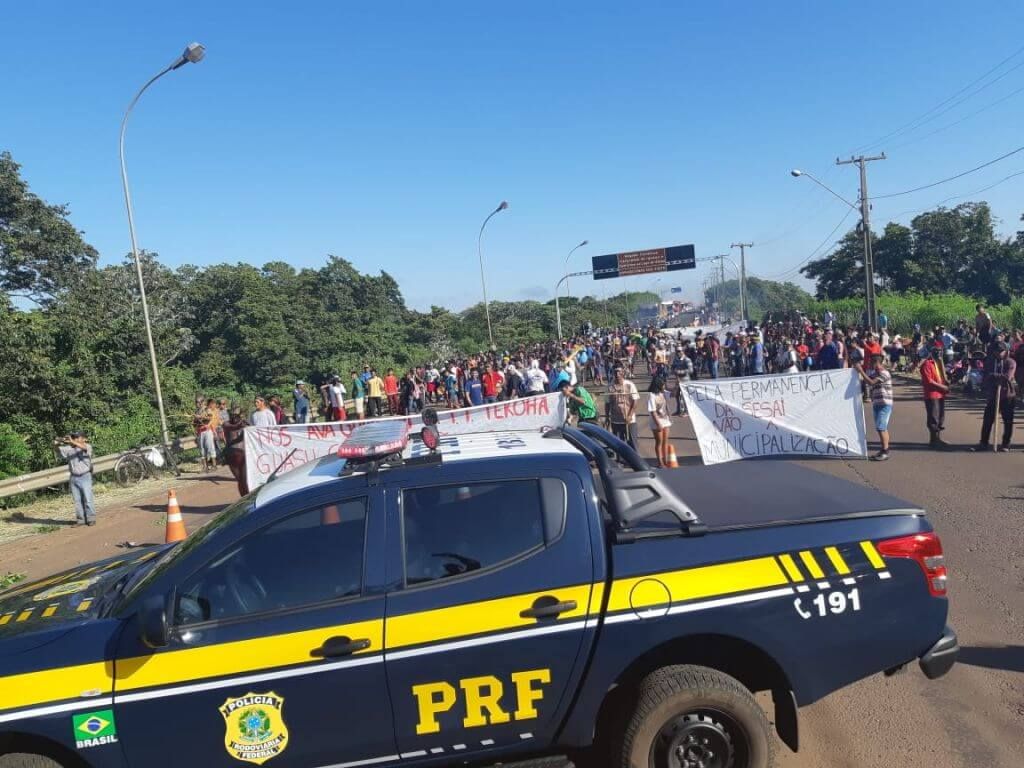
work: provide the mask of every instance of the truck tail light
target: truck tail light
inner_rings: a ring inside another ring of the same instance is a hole
[[[947,592],[947,574],[941,542],[936,533],[930,532],[881,541],[877,543],[877,549],[883,556],[908,558],[916,561],[924,573],[930,594],[936,597],[944,597]]]

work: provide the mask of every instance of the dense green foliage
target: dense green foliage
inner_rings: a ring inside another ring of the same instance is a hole
[[[296,378],[318,385],[333,371],[344,376],[365,364],[399,370],[485,349],[488,343],[486,318],[481,303],[458,313],[438,306],[424,313],[407,308],[395,280],[386,273],[364,275],[343,259],[329,255],[323,268],[298,270],[286,263],[185,266],[172,270],[160,264],[154,253],[141,254],[165,403],[173,432],[188,432],[195,395],[226,396],[246,406],[255,392],[288,394]],[[6,295],[0,297],[0,477],[53,465],[52,439],[73,429],[87,430],[99,455],[157,440],[159,428],[134,266],[130,259],[113,266],[96,267],[96,254],[67,221],[65,207],[47,205],[30,192],[9,155],[0,155],[0,284]],[[555,303],[492,302],[492,326],[499,349],[547,339],[555,335]],[[655,294],[630,294],[599,301],[591,297],[562,300],[562,322],[567,334],[586,322],[619,324],[642,302],[656,302]]]
[[[1007,304],[1024,291],[1024,232],[1018,232],[1014,239],[999,240],[988,204],[981,202],[961,204],[952,209],[940,208],[917,215],[908,227],[894,223],[888,223],[881,235],[873,235],[872,244],[878,290],[898,293],[917,292],[925,295],[959,293],[992,304]],[[821,300],[864,296],[863,238],[856,229],[845,234],[830,254],[806,264],[800,272],[816,282],[816,294]]]
[[[485,349],[488,343],[487,323],[481,303],[459,312],[436,306],[424,313],[407,308],[396,281],[389,274],[363,275],[344,259],[329,255],[323,267],[298,269],[286,263],[165,267],[152,252],[141,254],[166,407],[174,433],[188,432],[195,395],[226,396],[246,406],[255,392],[286,394],[297,378],[319,385],[333,371],[344,376],[365,364],[399,370]],[[97,268],[96,253],[67,220],[67,208],[48,204],[32,194],[9,154],[0,154],[0,447],[0,477],[53,465],[52,438],[76,428],[88,431],[99,455],[157,440],[159,428],[136,278],[132,261]],[[987,207],[982,204],[922,215],[907,234],[888,226],[877,247],[881,286],[891,290],[959,290],[968,295],[882,295],[879,304],[897,329],[973,316],[973,296],[1006,303],[1024,284],[1019,262],[1024,236],[1005,243],[995,242]],[[819,314],[826,303],[846,321],[857,320],[859,240],[848,234],[834,256],[806,267],[818,283],[819,302],[795,285],[748,278],[750,316],[792,307]],[[555,301],[492,302],[491,319],[497,348],[507,349],[552,338],[556,333]],[[658,299],[655,293],[628,293],[601,300],[588,296],[560,300],[563,331],[569,335],[587,321],[597,325],[618,325]],[[1024,301],[993,311],[998,324],[1024,326]],[[735,313],[738,291],[734,280],[712,297]]]
[[[748,276],[747,285],[748,318],[760,318],[769,310],[801,309],[812,301],[811,295],[801,288],[792,283],[781,283]],[[710,304],[717,301],[720,311],[728,315],[739,317],[739,282],[734,279],[708,288],[705,293],[705,301]]]

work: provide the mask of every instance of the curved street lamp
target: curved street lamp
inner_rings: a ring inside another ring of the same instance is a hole
[[[507,201],[502,201],[497,208],[488,215],[482,224],[478,236],[478,255],[480,266],[480,270],[483,298],[488,329],[489,341],[491,349],[494,350],[494,341],[489,310],[489,303],[487,297],[482,250],[482,237],[484,229],[491,218],[496,214],[510,207]]]
[[[570,250],[565,259],[565,270],[567,270],[569,261],[574,252],[580,248],[589,244],[589,241],[585,239]],[[568,280],[566,281],[567,299],[571,296],[571,292]]]
[[[119,147],[121,174],[128,220],[132,253],[135,264],[154,383],[161,426],[162,441],[166,454],[174,464],[169,448],[170,440],[162,395],[157,358],[153,339],[146,295],[142,268],[138,252],[132,205],[128,182],[124,149],[126,128],[129,116],[133,108],[147,88],[164,75],[189,63],[197,63],[202,60],[205,54],[204,45],[194,42],[187,46],[182,54],[170,64],[150,79],[138,90],[125,111],[120,128]]]

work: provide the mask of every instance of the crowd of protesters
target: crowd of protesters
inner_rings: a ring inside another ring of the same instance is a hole
[[[257,396],[248,415],[225,399],[197,398],[192,420],[204,472],[222,462],[231,469],[241,495],[247,494],[244,446],[244,428],[417,414],[429,407],[460,408],[558,392],[564,397],[568,414],[579,423],[600,424],[636,448],[639,389],[633,380],[639,375],[650,377],[646,403],[657,466],[676,466],[669,436],[673,417],[687,416],[682,389],[691,380],[853,368],[862,382],[862,398],[871,405],[880,446],[872,460],[888,460],[891,444],[889,425],[894,408],[892,371],[919,376],[930,449],[949,450],[944,439],[946,400],[955,389],[985,399],[979,442],[971,450],[1010,452],[1017,404],[1024,389],[1024,333],[999,329],[983,305],[977,305],[974,320],[961,319],[950,329],[940,325],[926,331],[916,324],[909,336],[889,335],[887,316],[880,312],[875,332],[862,325],[841,325],[829,310],[819,320],[797,312],[766,316],[760,324],[721,333],[697,332],[685,339],[678,329],[636,328],[595,329],[586,324],[573,338],[457,357],[437,364],[424,364],[398,374],[389,367],[382,377],[369,363],[345,376],[330,373],[318,387],[296,380],[291,392],[291,409],[287,411],[280,395]],[[78,521],[88,525],[95,519],[91,488],[92,448],[84,434],[76,432],[54,443],[69,467]],[[998,444],[991,443],[998,421],[1002,426]],[[605,389],[599,399],[587,386]]]
[[[584,327],[572,338],[462,356],[397,372],[390,368],[381,373],[368,363],[344,376],[330,373],[319,386],[296,380],[291,393],[291,410],[286,410],[279,395],[258,396],[248,416],[223,399],[198,401],[194,423],[205,469],[221,458],[243,479],[242,430],[246,425],[267,426],[417,414],[427,407],[460,408],[556,392],[564,394],[569,412],[577,421],[603,425],[635,447],[639,393],[634,378],[648,375],[647,413],[659,463],[667,463],[668,434],[672,417],[686,416],[682,387],[692,380],[852,368],[862,380],[862,398],[870,403],[881,449],[871,458],[885,461],[890,451],[889,423],[893,407],[892,371],[920,376],[930,448],[944,451],[945,400],[956,384],[987,398],[978,450],[992,450],[991,439],[997,420],[1003,421],[998,450],[1010,450],[1016,404],[1024,375],[1024,344],[1019,331],[1008,335],[998,329],[980,304],[973,322],[962,319],[951,329],[939,326],[925,332],[917,325],[909,336],[889,335],[885,312],[879,315],[876,332],[857,325],[841,325],[830,311],[815,319],[799,313],[768,314],[760,324],[722,333],[696,333],[690,337],[653,327],[602,329]],[[604,388],[600,400],[587,388]]]

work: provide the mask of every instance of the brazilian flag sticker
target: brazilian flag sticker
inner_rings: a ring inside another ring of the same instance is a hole
[[[73,715],[73,732],[76,748],[83,749],[100,746],[117,742],[117,730],[112,710],[109,709]]]

